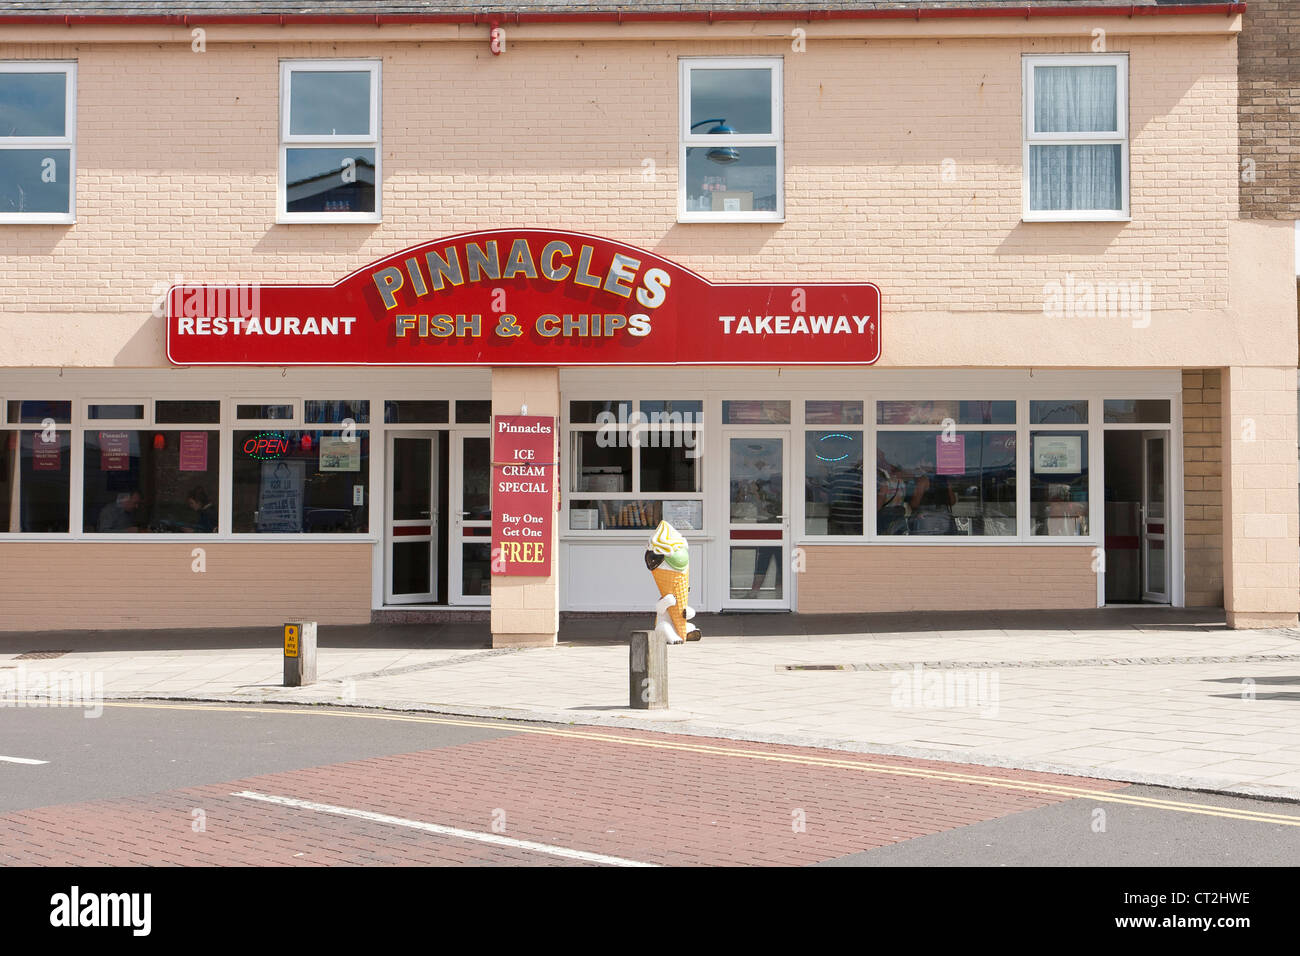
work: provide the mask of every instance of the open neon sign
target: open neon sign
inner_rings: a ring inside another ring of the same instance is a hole
[[[277,460],[289,452],[290,442],[288,436],[277,432],[261,432],[246,439],[242,447],[245,454],[251,458],[264,461]]]

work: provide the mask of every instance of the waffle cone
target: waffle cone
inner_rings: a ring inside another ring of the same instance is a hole
[[[662,566],[651,571],[661,597],[673,593],[677,602],[667,610],[679,638],[686,640],[687,624],[684,612],[687,605],[687,598],[689,586],[689,570],[679,571]]]

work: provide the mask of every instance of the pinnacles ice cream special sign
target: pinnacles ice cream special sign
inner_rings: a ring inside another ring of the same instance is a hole
[[[665,258],[603,237],[548,230],[508,229],[471,233],[433,241],[399,252],[325,286],[235,285],[175,286],[167,294],[167,351],[176,365],[479,365],[872,364],[880,355],[880,291],[873,283],[716,284]]]

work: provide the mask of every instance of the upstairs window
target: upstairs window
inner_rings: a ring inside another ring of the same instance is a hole
[[[782,61],[778,58],[691,58],[680,60],[681,118],[679,169],[679,219],[684,222],[770,222],[783,220]]]
[[[279,219],[284,222],[380,222],[380,65],[378,61],[314,60],[281,62],[281,119]]]
[[[75,221],[75,63],[48,62],[0,62],[0,223],[71,223]]]
[[[1029,221],[1127,220],[1129,216],[1128,59],[1126,55],[1085,55],[1077,56],[1024,56],[1024,220]]]

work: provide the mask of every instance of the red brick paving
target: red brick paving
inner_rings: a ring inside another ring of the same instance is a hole
[[[666,865],[798,865],[824,860],[1071,799],[1060,795],[1009,790],[993,786],[636,746],[610,739],[591,740],[528,733],[419,752],[348,762],[142,796],[48,807],[0,815],[0,865],[573,865],[575,861],[312,811],[275,806],[229,795],[240,790],[287,796],[490,833],[495,809],[505,810],[505,836]],[[938,762],[692,737],[592,730],[593,735],[824,758],[1109,791],[1125,788],[1124,783]],[[194,808],[206,812],[205,832],[192,831]],[[807,830],[794,832],[792,811],[803,810]]]

